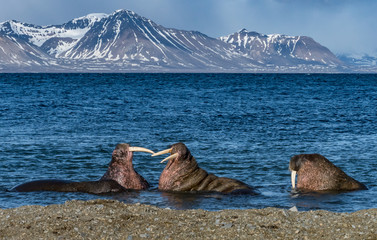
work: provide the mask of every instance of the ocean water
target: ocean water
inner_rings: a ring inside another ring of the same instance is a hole
[[[339,212],[347,212],[377,207],[377,189],[376,185],[377,167],[377,75],[337,74],[154,74],[0,74],[0,208],[10,208],[33,204],[44,205],[62,203],[68,200],[115,199],[128,203],[141,203],[176,209],[204,209],[209,210],[275,207],[288,208],[295,206],[300,210],[312,210],[321,209]],[[177,142],[185,143],[202,168],[219,176],[235,178],[252,185],[261,193],[257,196],[228,195],[218,194],[166,193],[157,190],[159,177],[165,165],[159,163],[163,156],[153,158],[147,153],[135,153],[133,162],[136,170],[153,186],[147,191],[131,191],[119,194],[95,195],[80,193],[36,192],[23,193],[6,191],[16,185],[28,181],[42,179],[62,179],[78,181],[98,180],[105,172],[115,145],[122,142],[149,148],[155,151],[162,150]],[[349,175],[366,184],[369,190],[332,194],[301,194],[291,189],[290,176],[288,165],[291,156],[301,153],[320,153],[342,169]]]

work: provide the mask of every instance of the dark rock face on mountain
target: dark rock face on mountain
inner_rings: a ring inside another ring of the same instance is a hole
[[[179,72],[195,71],[202,72],[277,72],[294,71],[299,72],[326,71],[337,71],[344,65],[329,50],[308,37],[291,37],[283,35],[264,35],[254,32],[241,31],[228,36],[216,39],[196,31],[188,31],[166,28],[131,11],[119,10],[109,15],[103,14],[90,14],[84,17],[74,19],[62,25],[38,26],[12,21],[8,21],[0,24],[0,71],[36,71],[103,72],[111,71],[120,72],[136,71]]]

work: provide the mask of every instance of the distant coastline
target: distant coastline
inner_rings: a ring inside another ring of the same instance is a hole
[[[377,72],[377,66],[365,64],[377,62],[369,57],[359,61],[346,56],[339,58],[332,53],[329,49],[307,36],[289,36],[282,34],[263,34],[243,29],[223,37],[213,38],[197,31],[189,31],[163,27],[146,18],[128,10],[118,10],[110,14],[92,14],[74,19],[61,25],[45,26],[39,26],[20,22],[12,20],[0,23],[0,47],[2,51],[0,58],[0,72],[94,72],[98,73],[107,72],[192,72],[203,73],[207,72],[224,73],[368,73]]]

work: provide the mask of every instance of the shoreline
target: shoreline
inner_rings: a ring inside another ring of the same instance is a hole
[[[377,239],[377,208],[369,209],[348,213],[329,212],[324,210],[306,211],[298,211],[275,208],[235,210],[208,211],[199,209],[193,210],[177,210],[165,209],[149,205],[138,204],[127,204],[114,200],[91,200],[85,201],[73,200],[60,204],[55,204],[46,206],[30,205],[9,209],[0,209],[0,239],[151,239]]]

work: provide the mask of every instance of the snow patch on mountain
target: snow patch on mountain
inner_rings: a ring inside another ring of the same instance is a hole
[[[108,17],[110,15],[103,13],[93,13],[82,17],[76,18],[71,21],[74,23],[78,23],[80,21],[85,20],[83,21],[88,20],[89,22],[89,24],[87,25],[91,26],[96,22],[100,21],[104,18]]]
[[[28,37],[30,42],[36,46],[40,47],[48,40],[52,38],[68,38],[76,40],[80,39],[89,31],[93,24],[99,21],[108,16],[107,14],[91,14],[81,17],[74,19],[69,23],[74,24],[69,27],[65,25],[38,26],[23,23],[16,21],[10,21],[4,22],[0,25],[0,29],[4,31],[5,29],[5,25],[8,24],[12,33],[18,35],[22,36],[23,35]],[[86,20],[86,27],[75,27],[74,25]],[[64,44],[59,47],[64,48],[63,45],[70,46],[70,44]]]

